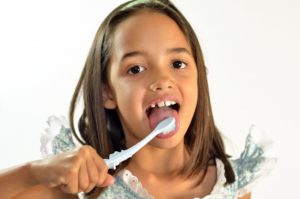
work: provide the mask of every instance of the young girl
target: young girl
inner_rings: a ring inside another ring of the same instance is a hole
[[[167,0],[135,0],[124,3],[111,12],[102,23],[96,35],[72,100],[70,111],[71,130],[66,123],[53,116],[49,122],[51,127],[58,125],[58,132],[50,143],[57,154],[4,171],[0,175],[0,191],[3,198],[77,198],[77,193],[85,192],[84,197],[89,198],[203,198],[207,199],[228,198],[250,198],[250,189],[259,176],[264,160],[264,142],[255,143],[251,134],[247,139],[245,150],[239,160],[230,160],[225,152],[221,136],[214,122],[209,96],[206,70],[200,46],[194,31],[188,22],[176,7]],[[170,115],[176,119],[176,129],[169,134],[157,136],[127,161],[122,163],[116,170],[109,170],[103,159],[107,158],[113,152],[128,148],[140,141],[162,120]],[[73,120],[77,101],[82,92],[84,101],[84,109],[78,124],[82,140],[76,135]],[[84,145],[76,149],[70,134],[72,129],[75,137]]]

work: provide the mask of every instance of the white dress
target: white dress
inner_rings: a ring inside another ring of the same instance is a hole
[[[225,174],[224,165],[222,161],[216,158],[217,180],[211,193],[203,198],[201,199],[235,199],[244,195],[250,192],[252,188],[262,177],[267,175],[272,169],[276,161],[276,158],[266,157],[266,151],[272,143],[260,135],[253,125],[246,139],[245,147],[239,158],[231,161],[232,166],[237,180],[233,183],[225,186],[226,181]],[[73,149],[76,145],[72,137],[72,133],[66,120],[64,117],[59,118],[55,116],[51,116],[48,120],[49,128],[47,128],[41,137],[41,150],[43,157],[44,157]],[[147,191],[139,181],[129,170],[123,169],[115,175],[115,183],[104,190],[98,198],[101,199],[155,199]],[[81,198],[87,198],[86,196],[80,195]],[[198,196],[192,199],[200,199]]]

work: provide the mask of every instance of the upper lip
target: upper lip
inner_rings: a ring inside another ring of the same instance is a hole
[[[144,109],[145,113],[148,109],[148,107],[149,109],[151,105],[156,104],[163,101],[173,101],[180,105],[181,104],[179,99],[176,97],[172,95],[162,95],[164,96],[160,96],[153,99],[148,103],[146,105]]]

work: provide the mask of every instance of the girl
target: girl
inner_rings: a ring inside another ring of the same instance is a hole
[[[52,141],[53,151],[58,154],[5,171],[0,174],[0,191],[3,198],[77,198],[76,193],[85,192],[85,198],[158,198],[250,198],[250,187],[257,178],[264,159],[264,143],[255,143],[249,134],[246,147],[239,160],[229,160],[219,132],[214,123],[210,102],[204,61],[198,40],[190,24],[173,4],[166,0],[135,0],[124,3],[111,12],[102,23],[96,35],[72,100],[70,110],[71,129],[75,136],[84,146],[74,149],[70,128],[62,121],[54,117],[49,120],[50,126],[60,124],[59,131]],[[103,159],[113,152],[128,148],[140,141],[162,120],[170,115],[176,119],[176,130],[166,135],[159,135],[139,151],[129,160],[123,163],[115,170],[108,170]],[[84,109],[78,124],[82,140],[76,135],[73,121],[76,103],[82,91],[84,102]]]

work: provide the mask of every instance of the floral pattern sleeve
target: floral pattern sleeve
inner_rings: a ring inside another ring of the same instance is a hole
[[[253,125],[252,125],[250,129],[250,133],[248,135],[246,139],[244,151],[243,151],[238,159],[232,161],[233,165],[236,175],[237,180],[235,186],[237,191],[237,195],[240,197],[246,195],[244,194],[250,193],[254,185],[258,183],[264,177],[269,174],[274,167],[276,163],[277,159],[274,157],[268,157],[267,152],[272,146],[272,141],[266,137],[266,136],[263,132]]]
[[[274,167],[276,163],[277,159],[273,157],[267,157],[267,151],[272,147],[272,141],[266,137],[266,136],[263,132],[253,125],[250,127],[250,131],[247,136],[244,149],[239,158],[231,161],[236,178],[235,182],[229,185],[225,185],[226,182],[224,165],[221,161],[217,159],[217,182],[211,194],[202,199],[235,199],[243,196],[251,192],[252,188],[264,177],[269,174]]]
[[[46,128],[44,133],[42,133],[41,138],[40,140],[41,144],[40,150],[43,158],[45,158],[49,156],[74,149],[76,146],[72,137],[72,132],[65,117],[50,116],[48,119],[47,124],[48,122],[48,128]]]

